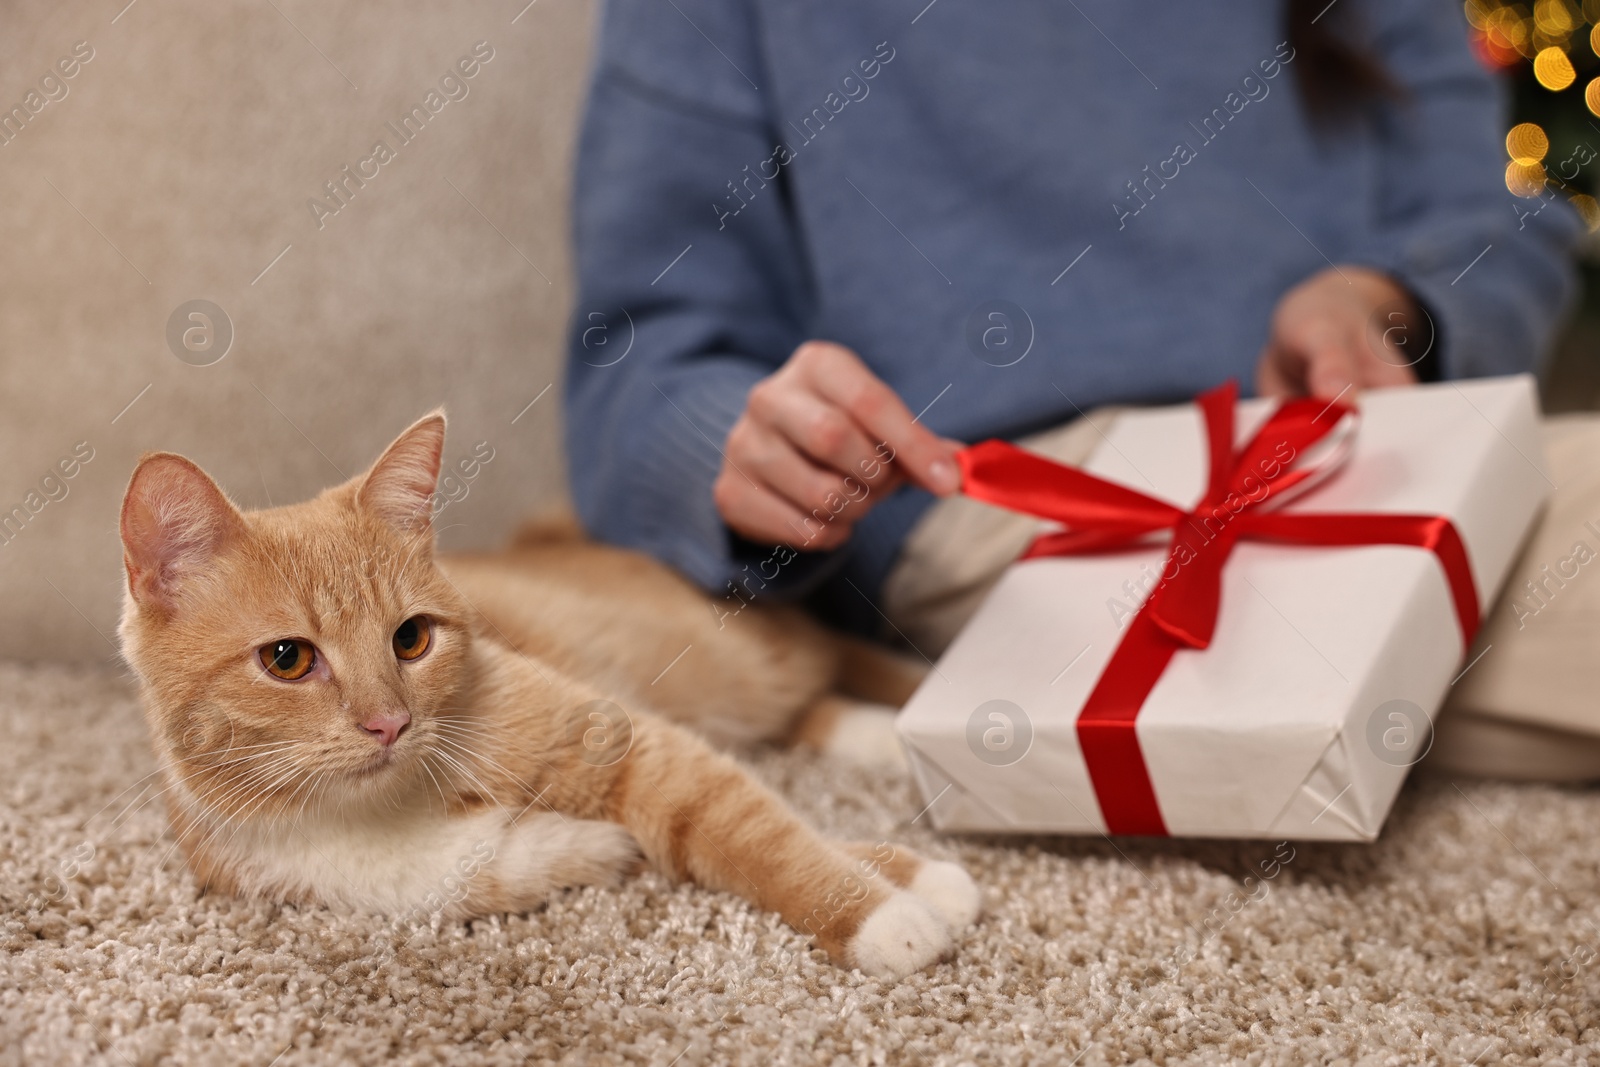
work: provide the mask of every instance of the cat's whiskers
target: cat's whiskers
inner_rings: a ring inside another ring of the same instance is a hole
[[[536,802],[542,803],[550,812],[565,819],[560,810],[543,798],[543,793],[549,790],[549,785],[535,793],[533,788],[537,783],[522,776],[517,775],[487,755],[479,753],[471,753],[473,758],[488,763],[502,774],[504,779],[502,790],[492,794],[496,804],[507,817],[509,822],[513,824]],[[532,797],[524,807],[514,815],[506,808],[499,796],[511,790],[516,790]],[[442,736],[438,736],[434,739],[445,744],[454,744],[459,750],[466,752],[460,745]]]
[[[463,794],[469,792],[488,792],[482,785],[461,762],[442,750],[436,748],[430,753],[440,761],[437,768],[444,780],[451,788],[451,793],[459,800],[463,800]],[[465,778],[466,782],[459,781],[458,778]]]
[[[305,777],[289,794],[275,817],[279,821],[286,821],[292,826],[299,828],[300,818],[308,801],[310,800],[316,784],[320,782],[325,772],[312,770],[306,772]],[[305,790],[298,807],[292,816],[288,813],[288,805],[292,804],[296,796],[301,794],[302,789]]]
[[[263,768],[253,768],[236,781],[230,780],[220,798],[197,797],[205,811],[205,817],[216,824],[199,844],[204,845],[232,824],[235,828],[228,838],[228,844],[247,823],[252,814],[269,799],[275,790],[301,773],[296,755],[292,753],[280,757]]]
[[[206,798],[211,815],[220,816],[223,824],[235,823],[243,825],[255,809],[270,796],[273,790],[299,772],[297,761],[286,757],[266,767],[254,770],[235,780],[229,780],[221,797]]]
[[[438,791],[441,799],[444,813],[448,815],[449,809],[449,802],[443,788],[438,779],[434,774],[428,760],[428,752],[420,755],[420,763]]]
[[[156,770],[142,777],[122,790],[95,813],[82,821],[79,826],[79,831],[87,831],[89,825],[119,799],[137,786],[139,790],[124,806],[122,810],[110,821],[108,829],[114,832],[122,820],[130,814],[130,808],[136,811],[143,808],[148,799],[144,795],[151,786],[151,779],[164,772],[164,767]],[[159,796],[163,790],[158,790],[155,795]]]
[[[89,824],[135,787],[144,785],[156,776],[165,774],[167,768],[159,765],[155,770],[141,777],[116,794],[99,810],[82,821],[79,826],[79,830],[86,830]],[[138,801],[143,794],[142,788],[117,816],[110,821],[113,829],[127,811],[128,807]]]
[[[228,744],[223,748],[186,756],[181,762],[198,763],[188,774],[178,773],[178,766],[173,767],[177,780],[171,781],[160,793],[166,793],[181,784],[185,787],[185,794],[201,806],[201,820],[208,822],[218,821],[216,828],[205,837],[227,826],[233,816],[222,805],[231,803],[234,797],[241,796],[256,783],[293,758],[295,749],[305,743],[299,738],[282,739],[241,746],[236,745],[238,722],[230,719]],[[219,771],[224,795],[211,801],[198,794],[189,784],[202,776],[211,776]],[[208,764],[198,762],[212,755],[231,756],[237,752],[246,754]],[[261,767],[251,767],[247,765],[264,759],[269,761]],[[161,860],[163,866],[172,849]],[[173,847],[183,842],[180,835]]]
[[[285,824],[301,836],[306,836],[301,828],[301,818],[308,803],[328,771],[307,770],[303,781],[297,783],[280,808],[272,815],[270,825],[275,831]],[[296,795],[300,795],[303,788],[305,791],[297,809],[291,814],[288,806],[293,802]]]
[[[497,793],[486,784],[470,769],[458,760],[442,750],[435,750],[435,754],[451,766],[456,768],[464,775],[483,798],[495,804],[510,822],[512,816],[499,799]]]
[[[504,775],[509,783],[525,784],[522,778],[512,772],[483,749],[504,740],[486,732],[478,733],[456,721],[437,719],[433,723],[443,732],[434,737],[442,742],[449,738],[457,749],[466,753]],[[466,741],[480,742],[482,747],[467,746]],[[541,758],[542,762],[554,772],[554,766]]]
[[[443,728],[454,729],[464,737],[480,741],[489,746],[504,744],[509,740],[502,734],[490,731],[486,728],[473,725],[465,722],[458,716],[440,714],[431,721]],[[517,738],[521,743],[518,752],[541,763],[553,773],[560,774],[559,769],[530,746],[527,738]]]
[[[328,804],[330,800],[334,799],[334,789],[321,788],[320,784],[317,791],[314,817],[320,820],[326,817]],[[330,784],[338,784],[337,779],[330,776]]]
[[[111,825],[112,829],[116,828],[118,822],[135,814],[146,806],[177,788],[183,780],[183,776],[177,773],[177,768],[173,768],[166,785],[149,796],[130,810],[126,808]],[[204,772],[198,770],[192,773],[196,775]],[[163,767],[164,772],[168,769]]]
[[[453,721],[442,720],[435,723],[440,730],[447,731],[455,736],[466,739],[485,745],[491,745],[500,739],[491,733]]]
[[[274,748],[299,743],[297,740],[280,740],[282,739],[250,745],[237,746],[232,744],[205,752],[186,754],[184,758],[192,760],[197,760],[217,755],[226,755],[237,752],[247,752],[267,748]]]
[[[480,723],[473,722],[462,716],[445,711],[435,711],[427,721],[427,725],[453,729],[481,736],[487,740],[494,735]]]
[[[91,823],[131,790],[143,786],[139,791],[110,822],[109,827],[114,830],[127,818],[170,790],[173,786],[168,778],[168,784],[149,797],[144,797],[144,790],[149,788],[150,780],[159,776],[168,776],[169,768],[163,765],[136,780],[117,793],[101,808],[80,823],[79,830],[86,830]],[[211,752],[189,757],[193,759],[229,751],[228,749],[218,749]],[[243,746],[239,751],[247,748],[268,746]],[[275,747],[282,742],[267,743]]]
[[[292,749],[261,754],[263,762],[258,764],[254,758],[231,761],[227,764],[196,768],[195,777],[212,774],[229,783],[248,780],[273,773],[277,769],[301,761],[302,755]]]
[[[174,851],[193,842],[191,851],[195,851],[230,825],[232,821],[230,814],[222,810],[219,803],[191,790],[185,790],[186,808],[197,807],[198,811],[190,811],[191,818],[184,821],[176,830],[174,841],[157,863],[157,869],[163,869]],[[249,788],[246,783],[235,784],[231,782],[220,801],[225,801]],[[253,769],[243,777],[247,778],[254,773]]]
[[[308,772],[299,766],[291,766],[276,777],[271,783],[257,791],[246,810],[240,811],[230,816],[225,816],[217,830],[225,829],[230,821],[236,823],[232,833],[219,845],[224,851],[249,823],[255,814],[271,797],[274,791]]]
[[[156,797],[183,786],[185,795],[208,809],[208,814],[213,815],[222,810],[216,805],[226,801],[232,793],[241,792],[251,784],[257,775],[269,773],[288,759],[285,755],[276,752],[262,753],[261,758],[275,757],[272,762],[261,767],[244,767],[235,765],[217,776],[223,789],[223,797],[211,801],[191,787],[191,783],[202,776],[211,776],[218,769],[211,767],[196,768],[185,774],[177,767],[172,768],[172,778],[167,786],[144,803],[148,803]],[[241,765],[249,761],[235,761]]]
[[[439,743],[449,746],[466,757],[486,765],[490,769],[504,776],[509,783],[519,782],[519,777],[512,772],[488,753],[467,745],[457,738],[451,737],[447,731],[435,735],[433,739]]]
[[[276,749],[223,763],[195,766],[186,781],[237,781],[241,777],[271,766],[283,766],[305,760],[306,756],[299,747],[288,747],[288,749]]]
[[[299,789],[310,777],[312,772],[308,771],[302,767],[296,767],[279,788],[272,790],[272,794],[282,793],[281,802],[268,807],[266,802],[271,796],[263,796],[258,803],[259,810],[254,819],[255,824],[266,832],[275,833],[281,829],[287,804],[292,803]]]
[[[185,776],[185,786],[201,778],[211,778],[210,785],[223,788],[225,798],[228,792],[240,787],[248,787],[262,781],[286,767],[290,767],[301,760],[301,754],[292,746],[285,749],[270,751],[227,763],[196,768],[192,774]],[[191,794],[197,793],[197,789],[191,786],[188,790]]]
[[[491,800],[510,818],[514,820],[501,798],[512,790],[520,790],[525,784],[503,767],[497,764],[490,768],[479,767],[478,770],[493,774],[497,779],[498,788],[487,784],[479,774],[464,766],[461,771],[469,776],[477,790]],[[441,758],[458,765],[473,757],[469,756],[453,756],[442,748],[436,752]],[[445,738],[439,738],[441,744],[450,744]],[[458,754],[462,751],[457,747]]]
[[[172,843],[157,861],[154,868],[159,871],[164,869],[173,852],[185,843],[186,838],[193,832],[191,828],[187,826],[175,828],[174,839]],[[152,846],[151,852],[160,843],[159,838]]]
[[[146,802],[186,786],[189,780],[205,772],[204,768],[194,770],[186,774],[175,764],[161,768],[167,776],[167,784]],[[156,864],[158,870],[163,868],[174,850],[184,843],[185,838],[192,833],[192,825],[186,822],[181,825],[173,825],[169,819],[169,827],[174,830],[174,840]],[[184,800],[199,806],[209,814],[209,805],[204,798],[185,788],[181,794]],[[159,837],[152,843],[150,851],[154,850],[163,840]]]
[[[257,770],[251,765],[266,760],[265,766],[273,766],[287,759],[295,758],[295,749],[303,743],[297,740],[275,742],[261,746],[260,750],[247,753],[235,758],[186,766],[192,762],[193,756],[175,760],[172,767],[176,771],[185,771],[180,776],[186,784],[208,775],[218,775],[225,781],[236,780]]]
[[[314,797],[317,801],[317,805],[313,812],[315,816],[320,816],[323,802],[327,797],[322,787],[328,776],[328,771],[318,771],[312,786],[308,789],[300,807],[295,814],[295,820],[297,824],[305,814],[307,805]]]
[[[323,789],[323,785],[338,781],[346,772],[346,768],[333,768],[333,766],[318,766],[315,760],[307,760],[306,781],[297,782],[284,798],[272,824],[276,828],[281,815],[286,813],[301,789],[307,789],[306,796],[302,799],[293,821],[298,825],[299,817],[306,810],[306,805],[313,793],[317,793],[318,809],[326,797],[327,790]],[[319,755],[342,755],[342,750],[335,746],[333,750],[323,750]]]

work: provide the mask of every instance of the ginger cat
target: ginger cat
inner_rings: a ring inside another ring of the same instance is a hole
[[[979,890],[958,865],[921,860],[902,848],[827,842],[688,725],[721,742],[799,735],[871,750],[889,713],[852,704],[832,691],[846,659],[862,657],[792,610],[755,604],[721,621],[704,595],[647,557],[543,532],[507,554],[436,558],[430,516],[446,429],[438,412],[409,427],[366,473],[297,505],[243,513],[196,464],[170,452],[144,456],[133,475],[120,516],[128,590],[120,631],[125,657],[138,675],[175,833],[200,884],[214,890],[399,915],[437,908],[442,886],[453,888],[441,911],[451,919],[534,908],[558,887],[613,882],[643,861],[707,887],[739,894],[812,936],[836,963],[879,976],[900,977],[937,961],[979,912]]]

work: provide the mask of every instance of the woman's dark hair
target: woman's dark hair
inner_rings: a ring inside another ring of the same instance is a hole
[[[1360,26],[1337,3],[1326,0],[1287,0],[1286,23],[1288,43],[1294,50],[1293,67],[1304,106],[1314,125],[1324,128],[1341,124],[1357,117],[1371,104],[1404,99],[1404,91],[1360,36]]]

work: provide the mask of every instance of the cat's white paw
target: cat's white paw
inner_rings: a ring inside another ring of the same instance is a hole
[[[918,897],[955,932],[959,933],[977,919],[981,909],[981,891],[969,874],[958,864],[942,861],[924,861],[907,888],[910,892]]]
[[[897,711],[887,705],[859,702],[852,702],[839,713],[831,733],[821,749],[826,754],[868,769],[905,775],[909,768],[904,749],[894,726]]]
[[[947,924],[930,910],[927,904],[910,892],[900,891],[893,894],[867,917],[850,943],[850,950],[856,966],[865,973],[874,977],[897,978],[904,977],[933,963],[950,951],[953,945]]]

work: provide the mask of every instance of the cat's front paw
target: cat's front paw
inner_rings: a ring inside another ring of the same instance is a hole
[[[898,711],[886,705],[842,700],[830,733],[820,746],[824,753],[842,761],[868,770],[901,777],[910,772],[903,745],[894,726]]]
[[[849,944],[851,960],[862,972],[871,976],[897,979],[923,969],[946,955],[953,947],[949,924],[920,897],[909,891],[897,891],[868,915]]]
[[[921,900],[956,933],[963,931],[977,919],[981,909],[981,891],[969,874],[959,865],[951,862],[923,860],[906,888]]]
[[[982,911],[982,890],[962,866],[954,862],[925,859],[908,849],[881,842],[873,844],[859,842],[842,845],[845,852],[856,859],[863,874],[870,878],[882,875],[897,891],[896,896],[911,895],[930,913],[944,925],[951,938],[957,938],[976,921]]]

